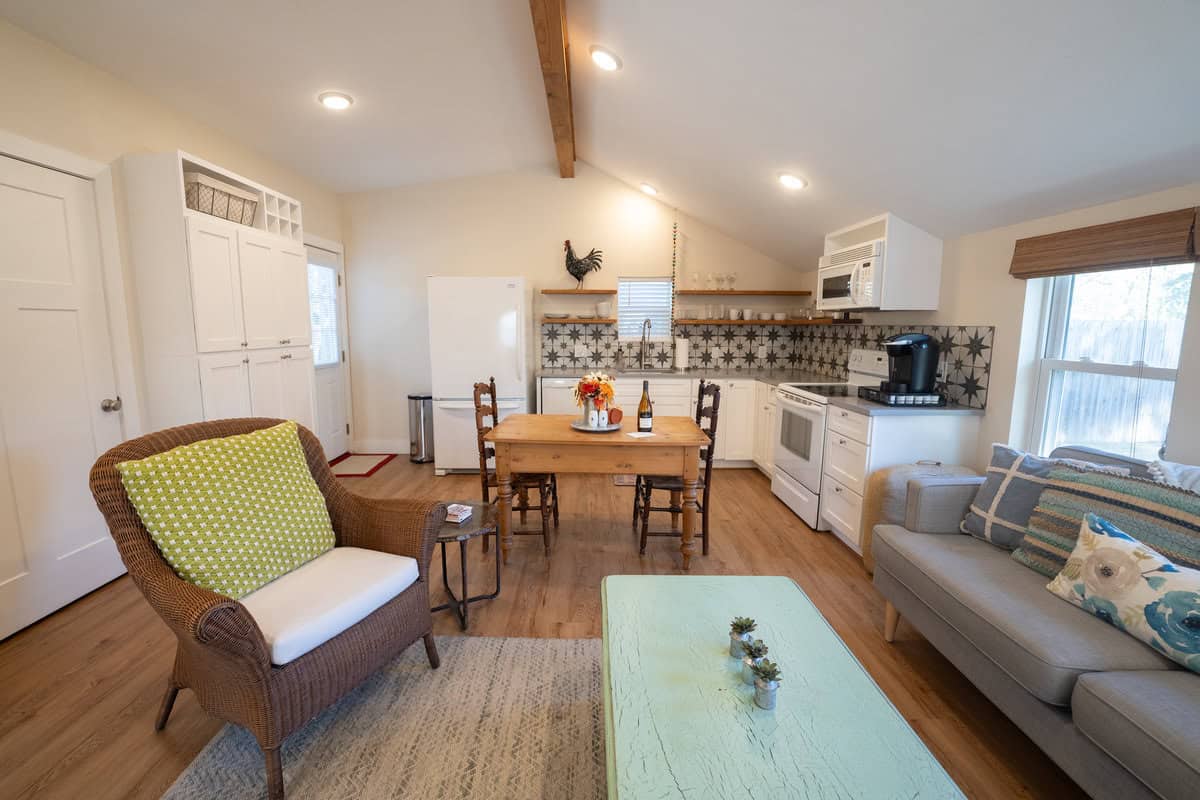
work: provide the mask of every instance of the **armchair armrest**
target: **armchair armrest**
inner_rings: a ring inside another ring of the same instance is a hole
[[[327,495],[327,502],[339,546],[352,546],[411,557],[417,560],[421,577],[426,577],[435,541],[446,516],[446,505],[440,502],[398,498],[374,499],[341,489]]]
[[[940,534],[960,532],[959,526],[985,478],[981,476],[941,477],[917,478],[908,481],[905,522],[905,528],[914,532]]]

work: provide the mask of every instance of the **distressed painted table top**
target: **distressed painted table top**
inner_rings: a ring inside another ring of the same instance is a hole
[[[687,576],[608,576],[603,583],[604,698],[609,797],[624,800],[639,798],[822,798],[883,800],[887,798],[962,798],[961,792],[798,586],[787,577]],[[742,684],[739,663],[728,656],[728,626],[734,616],[752,616],[783,676],[775,711],[763,711],[753,704],[753,687]]]

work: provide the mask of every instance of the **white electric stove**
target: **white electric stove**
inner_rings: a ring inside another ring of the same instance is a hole
[[[831,383],[781,383],[777,388],[777,409],[774,445],[775,449],[775,464],[771,490],[813,530],[819,530],[820,519],[819,508],[827,409],[831,397],[856,397],[859,386],[877,385],[888,376],[888,357],[885,351],[854,349],[849,356],[847,381]]]

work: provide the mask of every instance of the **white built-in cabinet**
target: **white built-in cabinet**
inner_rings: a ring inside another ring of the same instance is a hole
[[[718,417],[718,431],[714,457],[721,461],[752,461],[754,456],[756,412],[755,405],[755,391],[756,381],[750,379],[719,380],[721,395]]]
[[[122,159],[138,317],[142,341],[147,415],[152,430],[196,421],[245,416],[262,416],[292,419],[307,427],[313,428],[315,388],[307,279],[307,256],[303,243],[299,203],[240,176],[184,153],[130,155]],[[183,172],[204,172],[260,196],[254,226],[242,225],[185,208]]]
[[[773,475],[775,438],[776,390],[774,385],[757,381],[755,389],[755,419],[754,462],[769,478]]]

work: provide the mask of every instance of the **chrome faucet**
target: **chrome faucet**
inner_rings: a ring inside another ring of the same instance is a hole
[[[646,317],[643,324],[642,330],[639,367],[644,370],[648,368],[647,361],[647,341],[649,332],[652,326],[651,319]]]

